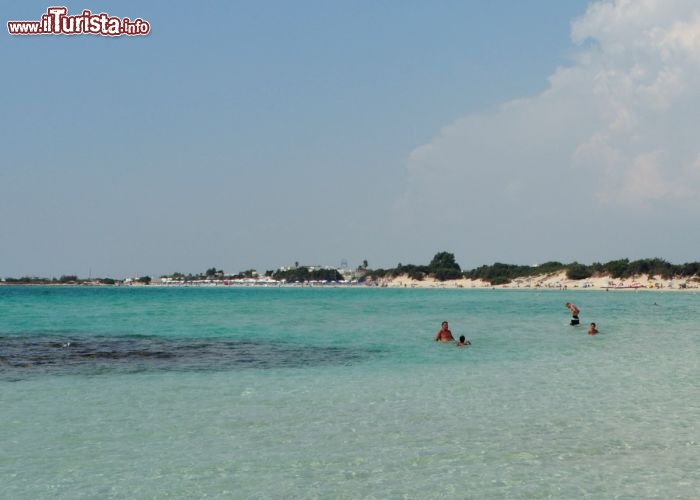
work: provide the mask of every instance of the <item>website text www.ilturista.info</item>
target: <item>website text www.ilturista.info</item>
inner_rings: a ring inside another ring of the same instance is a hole
[[[133,21],[128,18],[109,17],[106,13],[94,14],[89,10],[83,10],[81,14],[69,15],[67,7],[49,7],[46,13],[42,15],[40,21],[7,21],[9,35],[39,35],[46,34],[61,35],[90,34],[108,36],[116,36],[127,35],[131,36],[146,35],[150,32],[150,24],[139,17]]]

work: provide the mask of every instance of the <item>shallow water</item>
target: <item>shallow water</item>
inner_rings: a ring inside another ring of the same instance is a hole
[[[700,296],[694,293],[506,290],[272,289],[181,289],[0,287],[0,498],[599,498],[695,498],[700,485],[699,322]],[[443,318],[449,320],[454,335],[465,334],[474,345],[464,349],[431,341]],[[582,327],[569,327],[566,300],[580,306]],[[592,338],[585,333],[588,322],[597,321],[601,334]]]

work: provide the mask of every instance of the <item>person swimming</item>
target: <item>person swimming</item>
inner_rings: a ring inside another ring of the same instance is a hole
[[[461,335],[458,342],[456,342],[456,346],[459,347],[467,346],[471,345],[471,342],[468,340],[466,340],[464,335]]]
[[[441,329],[436,333],[435,341],[444,342],[454,342],[454,338],[450,330],[449,331],[449,326],[447,321],[443,321],[441,325]]]
[[[592,322],[589,327],[588,331],[588,335],[595,335],[599,333],[599,332],[596,326],[596,323]]]

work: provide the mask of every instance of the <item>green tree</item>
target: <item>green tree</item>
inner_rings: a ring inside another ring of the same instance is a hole
[[[691,263],[686,263],[681,266],[680,274],[683,276],[689,277],[700,274],[700,264],[697,262],[693,262]]]
[[[574,262],[568,266],[566,273],[568,279],[575,280],[587,279],[593,275],[592,271],[589,266],[588,266]]]
[[[207,269],[205,273],[206,278],[220,277],[224,275],[224,271],[222,270],[217,270],[214,266],[213,268]]]
[[[558,272],[562,270],[565,266],[561,263],[556,261],[548,261],[532,269],[534,273],[539,274],[546,274]]]
[[[430,273],[434,275],[437,280],[442,281],[460,278],[462,275],[460,266],[456,263],[454,254],[447,252],[438,252],[433,258],[428,266]]]
[[[430,262],[429,266],[432,271],[442,270],[446,270],[450,269],[459,272],[461,271],[460,265],[456,263],[455,259],[454,254],[447,252],[442,251],[436,254]]]
[[[629,259],[618,259],[620,260],[611,261],[607,262],[603,267],[605,272],[609,273],[613,278],[624,278],[629,263]]]

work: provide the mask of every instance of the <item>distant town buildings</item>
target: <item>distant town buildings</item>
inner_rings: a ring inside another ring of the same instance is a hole
[[[259,274],[256,270],[250,270],[233,275],[227,274],[222,270],[210,269],[204,274],[196,275],[186,275],[178,273],[162,277],[153,283],[168,286],[271,286],[294,285],[319,286],[324,285],[350,285],[357,284],[364,273],[361,269],[355,270],[345,267],[339,267],[316,265],[296,265],[281,266],[275,271],[268,271],[264,276]],[[137,284],[137,278],[130,278],[123,283],[129,285]],[[324,277],[331,277],[334,279],[314,278],[314,276]]]

